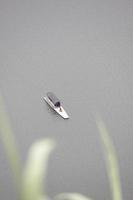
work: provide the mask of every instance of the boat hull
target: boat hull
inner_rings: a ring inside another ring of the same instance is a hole
[[[54,106],[54,105],[47,96],[45,97],[44,98],[44,99],[50,107],[62,117],[62,118],[67,119],[70,117],[68,115],[62,106],[58,107]]]

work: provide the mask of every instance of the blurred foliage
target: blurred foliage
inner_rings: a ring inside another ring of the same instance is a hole
[[[52,150],[54,147],[54,143],[52,140],[48,139],[46,139],[36,142],[31,146],[26,164],[24,168],[23,179],[23,192],[22,192],[24,200],[38,200],[42,198],[43,194],[43,178],[46,177],[47,162],[48,162],[49,155]]]
[[[16,145],[15,139],[11,128],[10,121],[6,112],[1,96],[0,97],[0,136],[3,143],[12,172],[18,195],[18,199],[23,200],[45,200],[49,199],[46,194],[46,191],[43,190],[43,180],[45,180],[48,161],[49,156],[55,145],[53,140],[47,139],[43,139],[34,143],[30,148],[28,155],[27,160],[23,169],[22,170],[20,159]],[[122,200],[122,195],[119,174],[119,170],[116,155],[115,149],[112,142],[108,132],[103,122],[100,118],[96,121],[98,129],[100,134],[101,142],[103,147],[104,155],[106,163],[107,172],[109,179],[111,195],[112,195],[112,200]],[[93,200],[89,198],[77,193],[63,193],[58,195],[53,199],[57,200]]]
[[[2,97],[0,95],[0,138],[3,144],[5,151],[7,155],[8,160],[12,171],[14,181],[17,191],[18,195],[19,195],[21,184],[21,168],[20,157],[18,153],[17,146],[16,148],[16,143],[12,129],[10,123],[10,121],[7,114],[3,101]]]
[[[75,193],[60,193],[62,194],[57,194],[59,195],[55,196],[54,200],[93,200],[89,198],[82,195],[83,194]]]
[[[109,179],[111,195],[112,195],[112,200],[122,200],[122,194],[120,180],[119,172],[118,161],[117,161],[115,149],[108,132],[103,121],[99,118],[99,120],[97,120],[97,125],[100,135],[100,136],[102,143],[104,155],[106,163],[107,174]]]

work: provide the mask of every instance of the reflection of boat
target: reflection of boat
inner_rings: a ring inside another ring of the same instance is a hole
[[[56,95],[51,92],[48,92],[46,97],[44,97],[44,100],[49,104],[52,109],[53,109],[60,115],[65,119],[68,119],[70,117],[68,115],[61,105],[61,103],[59,99],[55,96]]]

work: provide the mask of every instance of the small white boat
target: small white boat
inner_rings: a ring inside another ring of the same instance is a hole
[[[48,91],[47,96],[44,97],[44,99],[52,109],[56,111],[59,115],[65,119],[68,119],[69,117],[65,110],[64,109],[61,105],[61,103],[59,99],[55,96],[56,95],[51,92],[49,92]]]

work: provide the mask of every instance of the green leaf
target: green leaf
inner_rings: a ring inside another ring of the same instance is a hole
[[[12,171],[12,173],[17,190],[18,196],[20,192],[21,182],[21,168],[20,157],[18,153],[18,151],[16,147],[16,144],[14,136],[10,123],[10,121],[7,114],[2,97],[0,95],[0,137],[2,141],[5,151],[7,155],[8,160]]]
[[[58,195],[53,199],[58,200],[93,200],[81,194],[77,193],[62,193]]]
[[[37,142],[32,145],[29,151],[29,153],[25,168],[24,167],[23,182],[23,190],[22,192],[23,200],[38,200],[42,198],[43,194],[43,179],[45,178],[49,155],[52,150],[54,146],[54,142],[52,140],[48,139],[44,139]]]
[[[113,143],[105,126],[105,125],[101,119],[99,118],[97,121],[97,126],[100,133],[101,141],[102,141],[105,158],[107,171],[107,172],[109,179],[110,187],[112,198],[112,200],[122,200],[122,194],[120,180],[118,163],[115,150]]]

